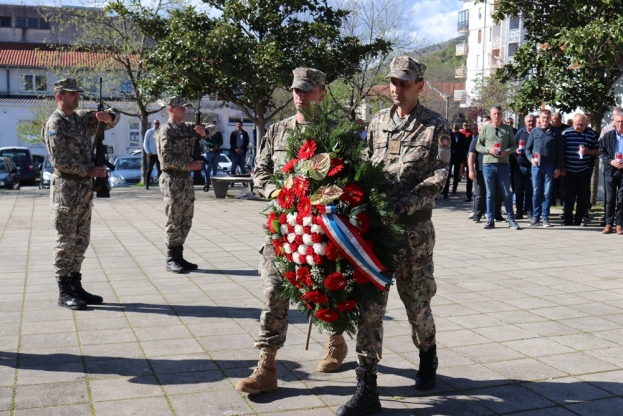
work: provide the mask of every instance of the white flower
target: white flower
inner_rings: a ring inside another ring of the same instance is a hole
[[[287,235],[288,233],[288,229],[287,225],[281,224],[280,227],[280,231],[282,235]]]
[[[285,253],[290,254],[292,254],[292,249],[290,244],[289,243],[285,243],[283,246],[285,251]]]
[[[303,234],[303,237],[302,237],[304,244],[309,245],[313,245],[312,238],[310,234]]]
[[[296,235],[293,233],[291,233],[287,235],[287,240],[291,243],[293,243],[295,241]]]
[[[292,253],[293,261],[298,264],[302,264],[302,262],[306,259],[301,259],[301,257],[298,253]]]
[[[325,256],[325,251],[326,243],[316,243],[312,245],[314,246],[313,247],[315,254],[323,256],[324,254]]]
[[[324,234],[324,230],[323,232],[322,227],[316,224],[312,225],[311,226],[311,232],[313,233]]]
[[[307,255],[306,258],[307,264],[311,265],[309,266],[314,266],[316,264],[313,259],[313,256],[311,255]]]
[[[287,215],[287,223],[290,225],[295,226],[296,224],[297,213],[290,213],[288,214]]]
[[[303,235],[304,233],[304,227],[301,225],[297,225],[294,227],[294,231],[296,235]]]
[[[302,255],[306,255],[307,251],[307,245],[303,244],[298,246],[298,253],[300,253]]]
[[[310,216],[308,216],[303,218],[303,225],[306,226],[311,226],[312,224],[312,217]]]

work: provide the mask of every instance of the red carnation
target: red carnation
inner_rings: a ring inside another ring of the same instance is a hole
[[[360,271],[359,270],[355,270],[352,276],[356,283],[361,284],[365,284],[369,282],[368,278]]]
[[[285,256],[286,258],[289,262],[293,262],[293,259],[292,254],[287,254],[286,252]]]
[[[307,246],[306,253],[306,255],[312,255],[313,257],[314,253],[314,250],[312,246]]]
[[[287,215],[285,213],[281,213],[283,214],[280,214],[279,219],[280,224],[284,225],[287,224]]]
[[[322,256],[315,254],[313,256],[314,263],[317,265],[322,265],[324,262],[324,258]]]
[[[327,242],[327,244],[325,248],[325,255],[329,260],[334,261],[335,261],[338,256],[338,251],[336,247],[333,243],[329,242]]]
[[[311,214],[311,205],[310,198],[306,197],[301,197],[297,205],[297,209],[299,217],[303,217],[310,216]]]
[[[311,227],[309,226],[304,226],[303,231],[306,234],[311,234]]]
[[[274,233],[278,232],[274,229],[272,222],[277,218],[275,213],[273,212],[272,212],[268,215],[267,219],[267,223],[266,224],[269,231],[274,234]]]
[[[296,220],[296,222],[298,225],[302,225],[303,223],[303,216],[301,215],[297,215]]]
[[[344,186],[344,193],[340,197],[341,200],[347,202],[350,206],[354,206],[358,205],[361,201],[364,195],[363,190],[360,186],[356,184],[351,182]]]
[[[296,235],[295,239],[295,243],[298,245],[300,245],[304,244],[303,240],[302,235]]]
[[[322,236],[320,234],[316,233],[312,233],[311,236],[312,242],[315,243],[321,243],[322,241]]]
[[[294,226],[288,224],[287,229],[288,227],[288,232],[289,234],[294,233]]]
[[[311,275],[308,268],[306,267],[299,267],[299,268],[296,273],[297,277],[297,281],[306,285],[310,287],[312,286],[313,282],[312,283]]]
[[[337,308],[339,312],[345,312],[349,311],[353,309],[357,306],[357,302],[354,300],[347,300],[349,301],[342,302],[337,305]]]
[[[301,298],[301,300],[306,301],[310,301],[316,303],[322,304],[326,304],[328,301],[327,297],[323,294],[318,291],[319,290],[313,290],[315,291],[308,292],[304,294]]]
[[[283,246],[281,241],[276,239],[273,239],[272,242],[273,248],[274,246],[275,254],[279,257],[282,253]]]
[[[337,175],[340,171],[342,171],[345,165],[344,164],[343,160],[339,158],[333,158],[335,159],[331,159],[331,163],[330,168],[328,174],[329,177]]]
[[[340,290],[347,286],[347,282],[346,278],[344,278],[343,274],[339,272],[335,272],[328,275],[324,282],[324,286],[328,289],[332,291]]]
[[[299,288],[301,287],[298,283],[296,279],[296,275],[294,272],[290,271],[284,273],[284,277],[288,280],[289,283],[297,288]]]
[[[294,195],[290,189],[282,188],[284,189],[281,189],[277,197],[278,202],[280,206],[284,209],[289,209],[293,207],[294,203]]]
[[[293,170],[294,166],[298,163],[298,159],[293,159],[289,161],[282,167],[281,172],[285,174],[285,173],[289,173]]]
[[[315,141],[311,139],[307,139],[303,144],[300,149],[298,154],[298,158],[301,159],[305,160],[311,158],[314,154],[317,148],[316,142]]]
[[[296,197],[301,198],[305,196],[307,194],[310,182],[309,179],[299,176],[297,176],[294,180],[292,188],[294,193]]]
[[[315,315],[317,319],[324,321],[329,323],[334,322],[339,319],[339,314],[336,312],[332,310],[326,309],[319,309],[316,313]]]
[[[369,229],[369,218],[368,214],[364,212],[360,212],[356,217],[357,224],[361,234],[362,234],[366,233]]]
[[[312,223],[317,225],[321,225],[322,221],[319,215],[314,215],[312,218]]]

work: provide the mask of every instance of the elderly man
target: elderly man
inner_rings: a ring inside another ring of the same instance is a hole
[[[562,139],[564,151],[564,212],[563,225],[584,225],[583,220],[587,208],[593,164],[590,156],[596,156],[598,152],[598,144],[596,136],[592,129],[587,127],[585,114],[576,114],[573,119],[573,128],[566,129],[562,134]],[[577,200],[576,214],[574,218],[573,209]]]
[[[502,109],[498,105],[490,109],[491,124],[487,124],[483,127],[476,145],[476,150],[483,155],[483,171],[487,192],[487,223],[484,228],[489,229],[495,228],[496,206],[496,195],[498,188],[502,192],[504,205],[507,213],[509,228],[516,230],[521,229],[516,222],[513,210],[512,197],[510,186],[510,169],[509,154],[516,151],[518,147],[511,127],[502,123]]]
[[[539,220],[542,215],[542,225],[545,227],[552,227],[549,221],[550,207],[550,197],[553,180],[559,176],[563,165],[563,145],[560,132],[557,128],[551,125],[551,111],[546,109],[540,111],[539,122],[539,127],[534,128],[530,134],[528,140],[526,147],[526,156],[532,165],[531,169],[533,189],[533,216],[530,225],[535,226],[539,225]]]
[[[516,219],[523,219],[524,211],[528,217],[532,218],[533,210],[533,205],[532,200],[533,196],[532,175],[531,169],[532,165],[526,155],[525,150],[530,135],[536,124],[536,117],[530,113],[524,119],[525,127],[519,129],[516,136],[516,140],[518,144],[518,148],[515,155],[516,163],[514,166],[515,171],[514,176],[514,186],[516,210]]]
[[[615,129],[608,132],[599,143],[599,156],[604,164],[604,170],[606,194],[605,209],[606,225],[603,231],[604,235],[612,233],[613,225],[616,225],[616,233],[623,236],[623,114],[618,113],[614,119]]]

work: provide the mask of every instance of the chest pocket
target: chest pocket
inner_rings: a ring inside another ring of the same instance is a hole
[[[273,150],[272,158],[274,169],[280,168],[286,164],[287,160],[287,155],[285,143],[278,142],[274,143]]]

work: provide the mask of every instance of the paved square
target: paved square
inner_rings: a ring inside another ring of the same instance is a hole
[[[278,354],[279,391],[257,396],[241,395],[232,388],[238,379],[249,375],[257,360],[257,351],[252,348],[263,298],[261,281],[256,271],[263,234],[263,201],[219,200],[198,188],[193,226],[185,247],[185,257],[200,264],[200,270],[180,276],[165,272],[163,233],[165,220],[161,194],[156,190],[133,188],[112,191],[112,198],[94,200],[91,243],[82,269],[86,289],[103,296],[106,304],[75,312],[58,307],[56,286],[51,262],[54,232],[50,222],[49,191],[24,188],[21,192],[0,192],[0,415],[328,415],[352,396],[355,388],[355,341],[348,339],[349,354],[343,370],[333,375],[315,372],[327,336],[313,331],[310,350],[304,350],[307,319],[293,310],[286,345]],[[438,290],[433,300],[440,362],[437,387],[424,395],[413,388],[418,359],[402,303],[392,289],[385,324],[384,356],[378,370],[385,415],[623,415],[623,237],[601,235],[599,227],[529,228],[527,219],[519,222],[526,229],[516,232],[502,226],[488,231],[467,219],[468,205],[456,194],[447,202],[440,202],[433,215],[437,236],[435,259]]]

